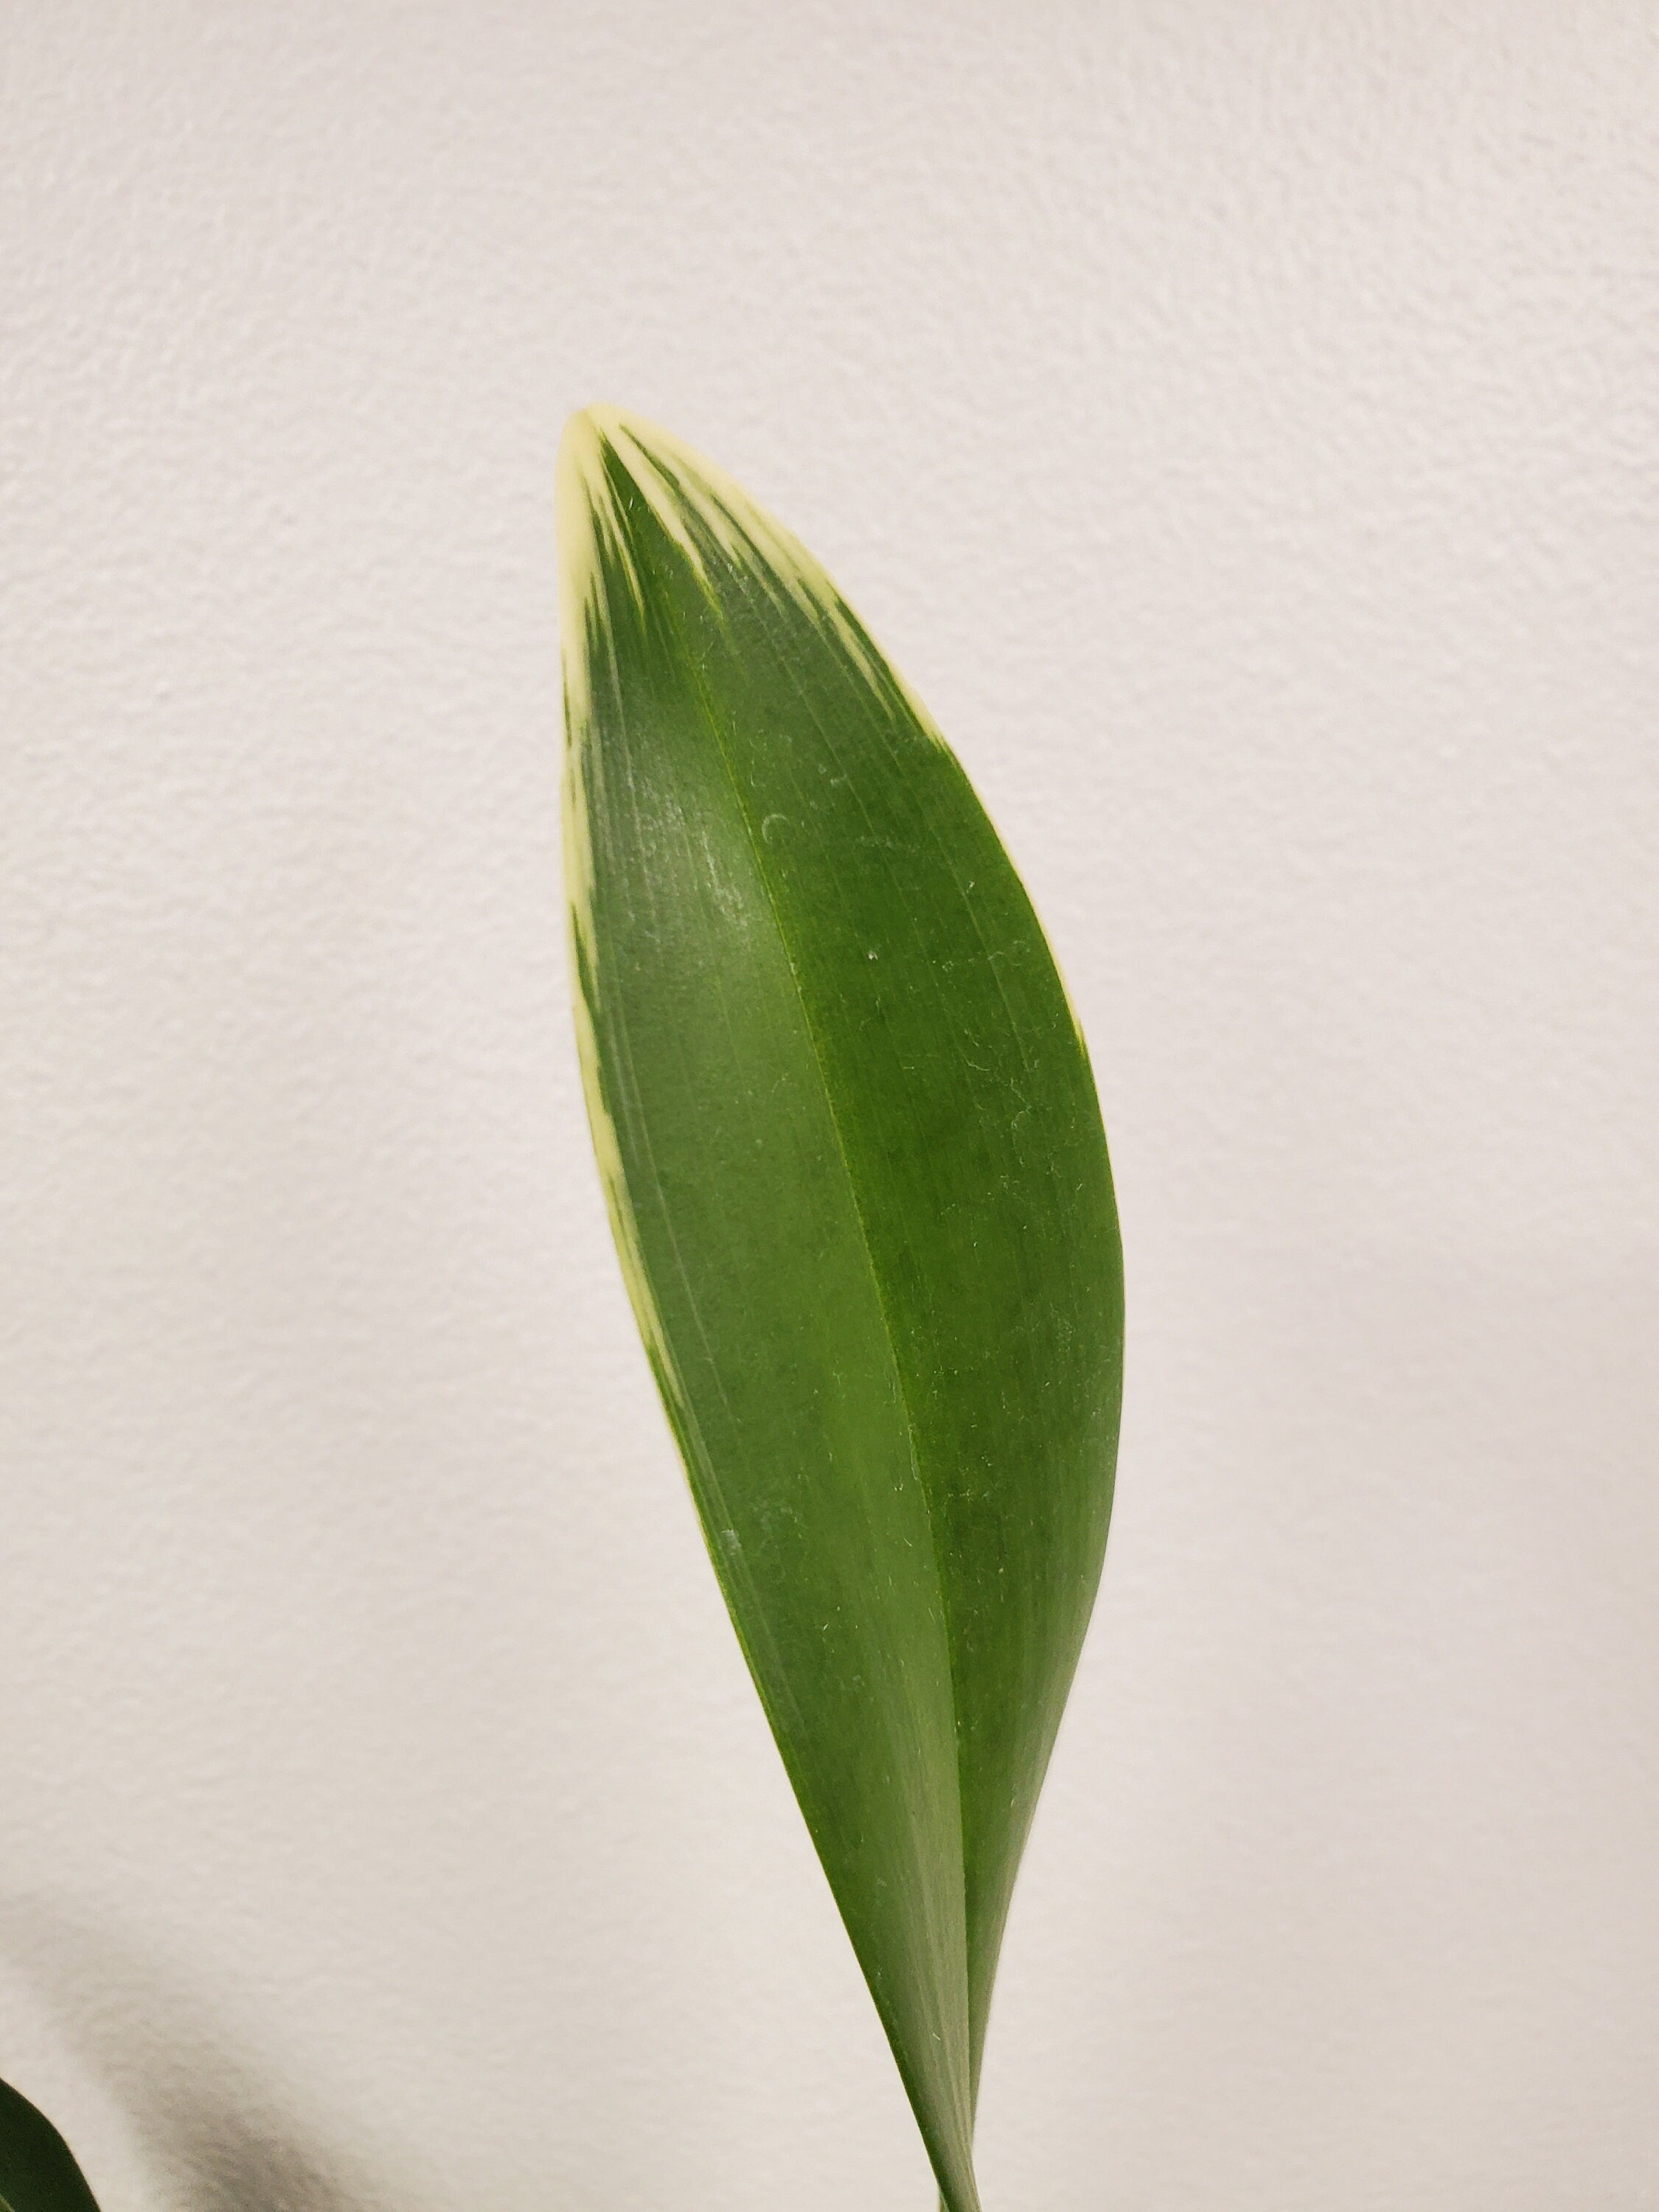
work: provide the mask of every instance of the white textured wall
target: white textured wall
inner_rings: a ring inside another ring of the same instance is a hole
[[[573,1073],[557,877],[552,454],[566,411],[599,396],[658,415],[738,471],[823,554],[954,738],[1048,918],[1095,1047],[1127,1224],[1132,1355],[1120,1506],[1103,1603],[1012,1920],[981,2127],[989,2212],[1617,2212],[1659,2203],[1659,1482],[1656,699],[1659,699],[1659,35],[1646,4],[817,0],[6,2],[0,10],[0,2069],[59,2116],[115,2212],[921,2212],[927,2181],[892,2072],[721,1614],[611,1255]]]

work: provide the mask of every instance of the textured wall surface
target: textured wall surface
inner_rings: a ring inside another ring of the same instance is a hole
[[[1659,1371],[1658,867],[1659,40],[1643,4],[1185,4],[306,0],[6,0],[0,7],[0,2069],[61,2118],[112,2212],[898,2212],[931,2202],[906,2109],[722,1614],[610,1252],[573,1066],[558,887],[552,454],[567,410],[602,397],[657,415],[734,469],[822,554],[951,735],[1026,873],[1093,1040],[1126,1219],[1132,1330],[1122,1484],[1103,1600],[1013,1912],[981,2130],[988,2212],[1577,2212],[1659,2205]]]

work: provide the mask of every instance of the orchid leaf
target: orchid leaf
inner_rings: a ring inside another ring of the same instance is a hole
[[[576,416],[561,448],[559,497],[567,727],[566,836],[578,1024],[591,1123],[628,1287],[736,1631],[898,2065],[949,2212],[976,2212],[971,2130],[988,2007],[1010,1893],[1097,1587],[1110,1510],[1122,1366],[1121,1260],[1108,1156],[1085,1046],[1031,904],[957,759],[817,562],[729,477],[668,434],[612,408]]]
[[[0,2212],[99,2212],[95,2201],[76,2160],[58,2130],[20,2093],[0,2081]]]

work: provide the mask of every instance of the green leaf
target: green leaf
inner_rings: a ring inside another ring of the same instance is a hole
[[[817,563],[728,477],[665,432],[606,407],[574,416],[561,447],[559,499],[568,738],[566,828],[579,1030],[592,1127],[629,1291],[738,1635],[894,2052],[950,2212],[973,2212],[972,2122],[988,2008],[1011,1889],[1098,1583],[1110,1506],[1121,1383],[1121,1259],[1105,1140],[1083,1039],[1030,902],[959,764]]]
[[[95,2201],[67,2144],[49,2121],[18,2092],[0,2081],[0,2212],[99,2212]]]

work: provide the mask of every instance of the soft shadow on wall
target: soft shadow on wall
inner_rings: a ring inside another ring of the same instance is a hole
[[[0,1899],[0,1958],[25,1981],[75,2052],[126,2114],[144,2161],[154,2166],[169,2197],[196,2212],[366,2212],[394,2205],[411,2212],[407,2196],[263,2085],[266,2070],[224,2011],[159,1953],[52,1900]]]

